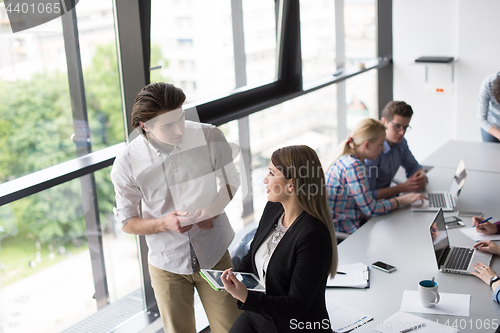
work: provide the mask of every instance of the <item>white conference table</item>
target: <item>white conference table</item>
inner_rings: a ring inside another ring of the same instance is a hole
[[[388,273],[370,268],[370,289],[331,288],[327,289],[327,296],[371,315],[374,319],[370,322],[356,329],[355,332],[376,332],[372,328],[399,311],[404,290],[417,290],[417,285],[420,280],[435,277],[439,285],[439,291],[443,293],[471,294],[470,317],[463,317],[417,313],[412,314],[435,321],[463,326],[460,332],[495,332],[494,328],[484,329],[484,324],[488,319],[491,326],[493,318],[500,322],[500,306],[492,301],[492,289],[477,277],[444,273],[438,270],[428,228],[436,213],[413,213],[409,207],[403,207],[391,213],[373,218],[345,240],[339,246],[339,262],[343,264],[361,262],[368,265],[379,260],[397,266],[396,272]],[[470,171],[458,202],[458,209],[482,211],[485,217],[492,216],[500,221],[500,173]],[[429,183],[426,190],[444,190],[448,188],[455,170],[448,167],[435,167],[428,172]],[[449,229],[450,245],[472,246],[475,242],[463,234],[459,229]],[[494,257],[491,264],[495,271],[500,274],[500,259]],[[471,228],[471,218],[461,218],[467,228]],[[330,318],[333,324],[336,318]],[[444,215],[455,215],[457,212]]]
[[[456,168],[461,158],[463,159],[466,169],[469,170],[500,173],[500,144],[496,143],[457,141],[449,141],[420,163],[423,165],[442,167]]]

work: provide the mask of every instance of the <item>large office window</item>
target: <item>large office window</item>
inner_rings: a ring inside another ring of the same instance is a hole
[[[344,18],[345,40],[346,66],[351,66],[353,65],[362,66],[365,61],[369,59],[373,59],[377,57],[377,31],[376,27],[377,21],[377,0],[344,0]]]
[[[335,59],[336,55],[335,30],[335,1],[327,0],[313,0],[309,1],[300,1],[300,11],[302,66],[303,83],[328,74],[334,73],[336,69]]]
[[[299,97],[253,114],[249,116],[250,126],[250,145],[252,157],[253,200],[257,219],[259,218],[267,200],[263,179],[269,171],[272,153],[279,148],[292,145],[307,145],[312,148],[318,153],[324,170],[330,165],[337,145],[336,134],[337,129],[336,116],[336,90],[334,86],[329,86],[312,93]]]
[[[73,127],[64,45],[61,20],[59,18],[21,34],[7,33],[8,26],[2,26],[0,37],[0,184],[76,157],[76,150],[71,138]],[[6,16],[4,4],[0,3],[0,11]]]
[[[200,0],[185,1],[163,0],[153,0],[151,14],[151,68],[162,66],[151,73],[151,82],[167,81],[183,89],[187,97],[187,103],[229,92],[235,88],[233,45],[231,22],[231,4],[229,0],[204,1]]]
[[[183,89],[186,94],[188,103],[218,96],[231,92],[236,88],[232,19],[234,15],[230,0],[205,1],[195,0],[189,2],[152,0],[151,32],[151,82],[167,81]],[[274,1],[261,0],[257,1],[242,1],[243,17],[243,36],[239,37],[237,43],[242,43],[245,51],[245,59],[236,59],[245,63],[247,85],[253,85],[274,80],[276,75],[276,47],[275,6]]]
[[[142,72],[144,65],[131,51],[124,57],[123,50],[136,50],[150,42],[150,48],[141,53],[150,56],[150,82],[167,81],[181,87],[187,95],[189,105],[199,107],[201,120],[216,123],[229,141],[242,147],[242,153],[235,160],[241,171],[250,173],[252,181],[248,195],[252,198],[254,215],[248,213],[247,194],[241,187],[226,211],[237,234],[243,233],[252,216],[258,221],[266,201],[263,182],[274,150],[287,145],[306,144],[316,150],[325,170],[331,165],[339,134],[362,117],[376,116],[378,99],[377,70],[362,73],[363,62],[376,58],[376,0],[343,0],[343,11],[335,12],[341,2],[322,0],[307,1],[289,0],[166,0],[139,1],[136,6],[144,11],[137,13],[119,1],[79,1],[75,9],[77,34],[67,33],[75,21],[60,18],[20,34],[11,34],[4,6],[0,1],[0,185],[20,180],[15,200],[0,191],[0,199],[7,203],[0,206],[0,292],[2,296],[0,329],[9,332],[60,332],[70,327],[92,332],[104,324],[108,331],[130,319],[130,323],[157,310],[146,270],[147,250],[142,239],[122,232],[113,217],[114,191],[109,175],[113,159],[126,138],[123,119],[130,116],[131,105],[126,105],[138,92],[128,88],[133,77],[130,65]],[[337,71],[337,43],[341,29],[345,34],[342,46],[346,67],[357,66],[359,71],[346,70],[338,77],[327,77]],[[36,170],[55,183],[32,187],[23,183]],[[60,167],[65,160],[83,166],[76,176]],[[133,28],[123,37],[115,20]],[[344,27],[336,27],[336,20],[342,12]],[[286,17],[284,25],[278,20],[281,9]],[[344,82],[345,90],[337,90],[336,82]],[[82,137],[87,150],[79,150]],[[70,46],[78,36],[77,47]],[[307,89],[299,84],[300,76]]]
[[[376,0],[344,0],[344,7],[345,52],[346,66],[354,66],[361,69],[365,67],[367,61],[377,57],[376,15],[377,5]],[[364,118],[369,117],[378,118],[378,108],[377,71],[370,71],[346,81],[346,89],[347,129],[351,130],[358,121]]]
[[[275,2],[267,0],[242,0],[243,21],[245,56],[246,54],[246,75],[247,85],[254,85],[268,81],[274,81],[276,78],[276,31],[275,8]]]
[[[125,140],[122,112],[112,0],[82,2],[75,8],[79,42],[76,49],[68,51],[67,44],[71,42],[64,34],[63,20],[59,18],[21,33],[11,34],[4,4],[0,4],[0,128],[0,184],[74,159],[79,155],[82,141],[89,151],[97,151]],[[113,218],[114,192],[110,179],[110,167],[94,172],[95,189],[82,197],[82,184],[92,184],[88,177],[69,181],[0,207],[0,285],[2,297],[0,330],[8,332],[59,332],[97,312],[96,299],[96,279],[100,278],[92,267],[91,252],[99,251],[105,265],[100,275],[107,276],[107,293],[103,302],[114,302],[138,291],[141,298],[141,278],[135,237],[120,231]],[[71,95],[69,71],[83,73],[83,95]],[[95,195],[99,209],[90,219],[84,201]],[[80,101],[78,107],[89,121],[74,118],[73,97]],[[102,238],[102,249],[89,242],[89,236],[97,236]],[[96,225],[98,220],[103,231],[98,228],[88,230],[89,223]],[[70,57],[81,60],[81,66],[66,60]],[[133,314],[143,308],[143,301],[139,300]]]
[[[79,3],[76,9],[78,26],[79,42],[83,72],[84,85],[92,148],[95,151],[125,141],[122,112],[115,32],[115,24],[113,15],[112,0],[87,0]]]
[[[79,322],[97,312],[96,302],[94,298],[95,290],[91,265],[90,248],[88,244],[82,199],[80,180],[76,179],[0,207],[1,238],[0,263],[0,290],[2,297],[2,328],[4,332],[59,332]],[[120,232],[110,219],[103,229],[104,256],[108,278],[110,293],[110,300],[113,302],[140,289],[140,276],[135,237]],[[99,174],[110,173],[108,168],[98,172],[97,179],[101,179]],[[138,301],[135,311],[142,309],[142,301]],[[100,201],[104,206],[105,199]]]
[[[376,71],[369,71],[346,81],[346,126],[349,131],[353,129],[357,122],[367,117],[378,119],[378,115],[377,80],[377,75]]]
[[[244,222],[242,218],[242,204],[244,196],[246,196],[248,191],[247,188],[243,188],[243,183],[235,194],[233,200],[226,206],[225,211],[228,217],[230,223],[236,233],[243,229],[244,225]],[[219,126],[219,129],[223,132],[225,136],[227,141],[234,147],[239,147],[239,134],[238,121],[234,120]],[[244,168],[242,167],[241,152],[240,150],[238,154],[233,161],[235,165],[240,172],[245,172]]]

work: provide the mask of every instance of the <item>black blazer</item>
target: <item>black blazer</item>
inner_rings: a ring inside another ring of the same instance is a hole
[[[330,324],[325,302],[325,293],[328,270],[332,257],[332,245],[330,235],[326,227],[323,223],[304,211],[294,222],[283,237],[271,257],[265,277],[266,293],[250,291],[245,303],[238,302],[239,308],[265,317],[273,322],[278,332],[297,332],[302,322],[305,328],[308,323],[317,323],[315,331],[332,331],[324,328]],[[281,204],[269,202],[265,208],[248,254],[242,258],[241,262],[235,270],[242,272],[251,272],[257,275],[257,270],[255,264],[255,253],[271,230],[275,227],[279,218],[284,210]]]

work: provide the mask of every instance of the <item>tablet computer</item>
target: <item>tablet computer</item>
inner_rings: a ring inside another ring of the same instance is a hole
[[[251,273],[233,272],[239,281],[240,281],[246,286],[248,290],[254,291],[265,292],[265,288],[263,283],[259,279],[257,276]],[[225,271],[219,270],[200,269],[200,275],[210,284],[212,288],[219,291],[225,289],[223,284],[221,280],[221,275]]]

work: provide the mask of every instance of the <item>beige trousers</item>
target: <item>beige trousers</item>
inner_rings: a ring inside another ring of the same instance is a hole
[[[227,333],[241,312],[237,308],[236,301],[231,295],[224,291],[216,291],[202,278],[198,271],[190,275],[185,275],[177,274],[162,270],[149,264],[149,269],[152,285],[162,319],[164,329],[166,333],[196,333],[194,309],[194,288],[196,287],[209,321],[211,331],[214,333]],[[222,270],[233,267],[228,251],[226,252],[219,262],[215,265],[213,269]]]

